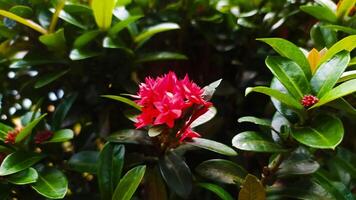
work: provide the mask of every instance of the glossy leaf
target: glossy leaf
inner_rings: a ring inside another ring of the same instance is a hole
[[[293,95],[295,98],[300,99],[306,94],[310,93],[310,88],[308,80],[301,68],[294,62],[293,61],[286,58],[280,57],[267,57],[266,62],[267,66],[270,70],[279,80],[285,87],[291,95]]]
[[[69,58],[70,56],[70,59],[75,61],[76,60],[81,60],[89,58],[94,57],[101,55],[101,52],[97,52],[81,49],[73,49],[70,53]]]
[[[33,12],[32,8],[28,7],[29,6],[20,5],[16,5],[12,7],[11,7],[9,11],[12,13],[21,17],[27,18],[31,18],[32,14],[33,16]]]
[[[164,129],[165,128],[160,126],[156,127],[158,126],[154,126],[150,128],[149,128],[148,132],[148,136],[153,137],[155,137],[161,134]]]
[[[6,177],[6,180],[13,184],[20,185],[24,185],[36,182],[38,178],[38,174],[36,170],[33,168],[28,168],[24,170]]]
[[[331,29],[335,31],[339,31],[350,34],[351,35],[355,35],[356,33],[356,29],[351,27],[337,25],[329,24],[328,25],[324,25],[324,27]]]
[[[201,176],[208,179],[222,183],[229,184],[242,184],[242,183],[244,179],[247,174],[246,170],[242,167],[230,161],[221,159],[211,159],[213,160],[209,160],[205,161],[198,165],[195,171]]]
[[[112,19],[112,13],[114,9],[116,2],[116,0],[92,0],[91,5],[94,15],[96,23],[99,28],[103,30],[108,30],[106,29],[110,28]]]
[[[321,65],[320,65],[312,78],[310,82],[314,94],[317,94],[317,97],[320,98],[332,89],[339,79],[342,74],[345,70],[350,60],[350,56],[348,52],[344,51],[341,51],[329,60]]]
[[[169,60],[187,60],[188,58],[184,55],[179,53],[171,52],[155,52],[153,53],[148,53],[139,55],[136,61],[137,63],[141,63],[154,61]]]
[[[202,96],[204,100],[209,101],[212,97],[216,90],[219,86],[221,83],[222,79],[220,79],[218,80],[213,82],[203,88],[203,92],[204,91]]]
[[[269,45],[277,52],[282,56],[290,59],[297,63],[303,71],[305,75],[308,79],[311,75],[310,67],[308,61],[303,53],[296,45],[292,43],[287,40],[280,38],[259,38],[261,39],[256,39],[266,43]]]
[[[59,130],[55,132],[54,132],[53,136],[47,141],[43,142],[44,144],[47,143],[54,143],[63,142],[73,139],[74,135],[73,131],[70,129],[61,129],[63,130]]]
[[[66,10],[61,10],[59,13],[59,18],[70,24],[72,24],[72,25],[84,30],[88,28],[80,22],[70,14],[65,11]],[[49,10],[53,13],[55,13],[55,9],[51,9]]]
[[[185,142],[186,143],[194,146],[212,151],[223,155],[230,156],[236,156],[237,154],[235,150],[226,145],[215,141],[202,138],[192,138],[192,139]]]
[[[352,71],[347,71],[342,74],[337,82],[338,83],[344,82],[349,80],[356,79],[356,70],[350,70]]]
[[[159,161],[159,166],[161,174],[166,183],[167,183],[168,187],[178,195],[184,198],[186,198],[190,193],[192,189],[192,175],[190,170],[188,166],[180,156],[173,151],[168,151]]]
[[[321,172],[318,172],[313,175],[313,176],[316,182],[332,195],[333,195],[334,198],[338,200],[352,200],[353,198],[351,194],[352,193],[348,191],[348,192],[340,190],[340,187],[338,187],[337,183],[333,182]],[[345,186],[344,187],[345,189]]]
[[[148,136],[147,132],[139,130],[133,129],[123,129],[125,130],[121,130],[114,133],[107,138],[108,141],[113,142],[121,143],[138,144],[149,145],[153,145],[153,144],[150,137]]]
[[[62,127],[61,126],[69,111],[77,97],[77,95],[76,94],[72,94],[63,99],[63,100],[57,107],[54,113],[53,112],[52,125],[52,130],[57,130]]]
[[[127,98],[121,96],[109,95],[102,95],[102,97],[103,97],[115,100],[121,102],[125,103],[126,104],[131,106],[132,107],[138,109],[136,110],[141,110],[141,107],[133,101]]]
[[[245,122],[254,123],[254,124],[264,126],[271,127],[271,120],[267,119],[259,118],[252,116],[244,116],[246,117],[242,117],[238,119],[238,122],[241,123]]]
[[[178,29],[180,28],[178,24],[174,23],[165,22],[167,23],[162,23],[152,26],[148,28],[144,31],[135,37],[134,41],[137,43],[141,43],[145,41],[151,37],[158,33],[167,31],[172,30]]]
[[[99,30],[92,30],[87,32],[86,32],[81,35],[75,39],[74,44],[73,43],[74,48],[79,49],[85,46],[93,40],[100,35],[101,31]]]
[[[45,76],[42,77],[37,80],[34,86],[34,88],[38,89],[43,87],[55,81],[63,76],[70,71],[68,70],[62,70],[64,71],[50,73],[45,75]]]
[[[213,118],[214,118],[217,113],[217,111],[215,107],[209,107],[207,112],[200,116],[195,120],[191,123],[190,127],[193,128],[199,126],[208,122]]]
[[[263,133],[260,133],[252,131],[247,131],[237,134],[232,140],[232,145],[237,148],[243,150],[247,151],[262,152],[282,152],[287,151],[284,149],[278,144],[263,135]]]
[[[20,142],[28,136],[39,122],[48,114],[44,114],[32,121],[23,128],[16,137],[15,143],[19,143]]]
[[[342,39],[333,45],[325,54],[320,60],[319,63],[319,65],[330,59],[336,54],[341,51],[344,50],[351,52],[355,47],[356,49],[356,35],[352,35]]]
[[[60,170],[53,168],[49,168],[45,167],[45,168],[39,170],[39,176],[37,182],[36,182],[32,184],[32,188],[40,194],[48,198],[53,199],[62,199],[66,195],[68,188],[68,182],[65,175]]]
[[[326,21],[332,23],[336,23],[337,21],[337,17],[335,13],[327,7],[323,6],[315,5],[303,5],[305,6],[301,6],[300,9],[305,12],[322,21]]]
[[[114,200],[130,200],[137,189],[141,181],[144,176],[146,168],[147,167],[142,165],[134,168],[127,172],[120,181],[116,188],[112,198]]]
[[[130,24],[133,23],[142,18],[142,16],[129,16],[129,17],[119,22],[114,25],[113,26],[109,31],[109,33],[112,37],[113,36],[117,34],[124,29]],[[118,2],[120,2],[119,0]]]
[[[104,147],[102,151],[100,152],[98,165],[97,172],[99,187],[102,199],[110,199],[112,196],[116,187],[120,180],[121,174],[123,168],[125,152],[125,149],[123,145],[120,145],[111,143],[107,143]]]
[[[304,127],[298,127],[292,128],[292,135],[294,139],[303,144],[310,147],[324,149],[334,149],[342,140],[344,134],[344,130],[343,125],[340,119],[336,117],[329,115],[318,115],[312,122],[310,126]]]
[[[61,30],[60,28],[57,32],[44,35],[40,36],[39,39],[40,42],[47,46],[48,49],[54,51],[58,52],[59,51],[64,51],[66,48],[66,41],[64,33],[64,29],[62,28]]]
[[[259,86],[251,88],[253,87],[246,88],[245,95],[247,95],[252,92],[256,92],[265,94],[270,96],[278,100],[291,108],[296,110],[300,110],[303,108],[301,104],[295,99],[292,97],[277,90],[272,89],[267,87]]]
[[[310,31],[310,35],[315,47],[321,49],[325,48],[329,48],[333,45],[338,41],[337,34],[337,32],[336,32],[330,28],[329,28],[323,25],[325,24],[321,22],[314,24]]]
[[[266,195],[264,187],[257,177],[254,176],[250,174],[248,174],[245,179],[244,182],[241,187],[242,187],[239,193],[239,195],[238,200],[264,200],[266,199]]]
[[[44,158],[44,156],[40,154],[22,151],[17,151],[15,152],[10,154],[5,158],[1,164],[0,169],[0,176],[3,176],[13,174],[21,171],[26,169],[30,167],[39,161]]]
[[[75,154],[69,159],[68,164],[70,168],[71,169],[75,171],[82,172],[82,173],[87,172],[92,174],[96,174],[97,172],[97,168],[99,156],[99,152],[95,151],[82,151]]]
[[[233,200],[233,197],[225,190],[221,187],[215,184],[209,183],[199,183],[198,186],[208,190],[212,192],[218,196],[221,200]]]
[[[337,17],[342,18],[344,18],[348,16],[350,12],[354,7],[356,3],[356,0],[340,0],[338,7],[336,11],[336,13]]]
[[[355,108],[347,101],[343,98],[339,98],[326,104],[326,106],[330,106],[331,107],[345,112],[349,114],[354,115],[356,116],[356,108]]]
[[[321,98],[320,99],[318,103],[311,107],[311,108],[315,108],[321,106],[334,100],[342,97],[353,93],[356,92],[356,86],[355,88],[356,80],[356,79],[354,79],[345,82],[339,85],[328,92]]]

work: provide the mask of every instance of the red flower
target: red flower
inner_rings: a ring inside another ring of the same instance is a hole
[[[186,128],[182,134],[180,130],[177,134],[177,137],[180,137],[179,141],[181,141],[181,142],[185,140],[186,139],[190,139],[196,137],[200,137],[200,134],[199,134],[191,129],[189,126],[187,129]]]
[[[41,131],[37,132],[37,133],[34,139],[36,144],[40,144],[48,140],[52,137],[53,137],[53,132],[48,130],[43,130],[45,131]]]
[[[302,98],[301,103],[305,108],[308,108],[312,106],[317,103],[318,103],[319,99],[316,97],[312,95],[306,95]]]
[[[144,83],[140,84],[136,102],[142,107],[142,113],[137,118],[136,128],[141,128],[146,126],[163,125],[173,128],[177,120],[181,118],[184,113],[188,108],[192,108],[192,112],[193,116],[189,117],[188,120],[181,129],[184,134],[179,134],[184,138],[192,136],[198,137],[199,135],[191,130],[189,127],[192,122],[201,115],[205,113],[212,104],[206,101],[202,98],[203,90],[193,82],[189,80],[188,75],[183,79],[179,80],[174,72],[169,72],[169,73],[161,77],[154,79],[150,77],[146,78]]]
[[[8,131],[8,133],[7,134],[4,142],[7,144],[15,144],[16,138],[19,133],[21,130],[20,128],[16,128],[13,130]]]

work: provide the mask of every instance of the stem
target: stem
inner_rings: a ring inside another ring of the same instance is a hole
[[[65,4],[65,0],[60,0],[60,1],[57,6],[55,10],[55,12],[52,17],[50,25],[48,32],[51,33],[53,33],[54,32],[58,21],[59,15],[62,9],[64,8]]]
[[[273,160],[270,166],[265,166],[263,169],[261,181],[261,183],[265,186],[268,180],[278,171],[279,167],[283,161],[284,159],[283,155],[282,154],[278,154],[277,158]]]

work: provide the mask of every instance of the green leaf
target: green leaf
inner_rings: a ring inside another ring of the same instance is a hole
[[[350,12],[353,8],[355,6],[356,0],[340,0],[338,7],[336,11],[336,15],[337,17],[342,19],[343,18],[347,17],[348,16]]]
[[[14,14],[24,18],[31,18],[33,14],[33,12],[32,8],[28,7],[29,6],[20,5],[16,5],[12,7],[11,7],[9,11]]]
[[[245,179],[244,182],[241,187],[242,187],[239,193],[239,195],[238,200],[264,200],[266,199],[266,195],[264,187],[258,178],[250,174],[248,174]]]
[[[190,193],[192,189],[192,175],[190,170],[186,163],[184,162],[180,156],[173,151],[168,151],[159,161],[159,166],[161,174],[163,178],[171,190],[175,192],[178,195],[184,198],[188,198],[187,197]]]
[[[304,148],[300,147],[293,152],[284,160],[283,161],[279,167],[278,172],[277,170],[276,175],[281,177],[293,175],[311,174],[318,170],[320,166],[316,161],[312,159],[310,153]]]
[[[116,35],[121,31],[126,28],[126,27],[132,23],[136,22],[139,19],[143,17],[144,16],[129,16],[129,17],[117,23],[109,30],[109,34],[112,36],[115,36]],[[118,2],[120,2],[119,0]]]
[[[81,60],[89,58],[94,57],[101,55],[101,52],[96,51],[92,51],[81,49],[73,49],[70,53],[69,58],[70,56],[70,59],[75,61],[76,60]]]
[[[164,127],[160,126],[154,126],[150,128],[149,127],[148,134],[150,137],[155,137],[161,134],[164,129]]]
[[[190,127],[193,128],[201,125],[206,123],[212,119],[213,118],[214,118],[217,113],[217,111],[215,107],[209,107],[207,112],[200,116],[195,120],[191,123]]]
[[[75,49],[80,49],[87,45],[89,43],[102,33],[102,31],[98,30],[92,30],[87,32],[86,32],[81,35],[75,39],[74,43],[73,45]]]
[[[354,79],[356,79],[356,70],[350,70],[352,71],[347,71],[342,74],[338,80],[337,83],[339,83]]]
[[[235,150],[226,145],[215,141],[202,138],[192,138],[192,139],[185,142],[186,143],[194,146],[212,151],[223,155],[230,156],[236,156],[237,154]]]
[[[24,170],[6,177],[6,180],[13,184],[20,185],[24,185],[36,182],[38,178],[38,174],[36,170],[33,168],[28,168]]]
[[[288,106],[292,109],[296,110],[300,110],[303,109],[303,108],[299,101],[295,99],[289,95],[283,93],[277,90],[272,89],[267,87],[259,86],[255,87],[250,87],[246,88],[245,95],[247,95],[252,92],[256,92],[265,94],[270,96],[278,100]]]
[[[68,164],[70,168],[71,169],[78,172],[83,172],[81,173],[87,172],[92,174],[96,174],[97,172],[97,168],[99,156],[99,152],[95,151],[82,151],[75,154],[69,159]]]
[[[1,164],[0,169],[0,176],[3,176],[13,174],[21,171],[30,167],[39,161],[44,158],[44,156],[40,154],[29,152],[21,151],[17,151],[15,152],[10,154],[5,158]]]
[[[353,200],[353,198],[350,192],[342,191],[340,189],[337,184],[338,183],[333,182],[326,177],[321,171],[314,173],[313,177],[315,181],[334,197],[338,200]],[[344,188],[346,187],[344,186],[343,186]]]
[[[180,28],[178,24],[174,23],[164,22],[166,23],[161,23],[150,27],[148,28],[144,31],[135,37],[134,41],[139,44],[142,43],[147,40],[153,36],[158,33],[167,31],[172,30],[178,29]]]
[[[87,27],[80,22],[71,15],[65,11],[63,10],[61,10],[59,14],[59,18],[70,24],[71,24],[81,29],[87,29]],[[51,8],[50,11],[53,13],[55,13],[55,9]]]
[[[345,70],[350,60],[350,56],[348,52],[346,51],[341,51],[334,56],[329,60],[320,65],[315,73],[312,78],[310,82],[314,94],[317,94],[317,97],[320,98],[332,89],[339,79],[342,74]]]
[[[322,56],[319,62],[319,65],[332,58],[334,55],[343,50],[346,50],[350,52],[355,48],[356,48],[356,35],[352,35],[342,39],[336,43],[327,51],[323,57]]]
[[[335,31],[339,31],[350,34],[351,35],[355,35],[356,33],[356,29],[351,27],[336,25],[329,24],[327,25],[322,26],[330,29],[331,29]]]
[[[114,9],[116,2],[116,0],[92,0],[91,5],[94,15],[96,23],[99,28],[103,30],[106,30],[110,28],[112,20],[112,13]]]
[[[223,79],[219,79],[219,80],[213,82],[203,88],[203,92],[204,91],[202,96],[204,100],[209,101],[212,97],[216,90],[219,86],[222,80]]]
[[[104,147],[102,151],[100,152],[98,165],[97,172],[99,187],[102,199],[111,199],[112,195],[117,184],[119,183],[124,162],[125,149],[123,145],[120,145],[112,143],[107,143]]]
[[[136,110],[141,110],[141,107],[133,101],[127,98],[121,96],[109,95],[102,95],[102,97],[103,97],[115,100],[121,102],[122,102],[133,107],[134,108],[138,109]]]
[[[58,169],[45,167],[39,170],[38,169],[39,175],[37,182],[36,182],[32,184],[32,188],[41,195],[51,199],[60,199],[64,198],[65,194],[67,193],[68,187],[68,182],[65,176],[62,172],[58,170]]]
[[[221,200],[234,200],[234,198],[225,190],[221,187],[215,184],[209,183],[200,183],[197,185],[212,192],[218,196]]]
[[[322,97],[317,104],[313,105],[310,109],[318,107],[330,102],[334,100],[342,97],[353,93],[356,92],[356,86],[355,88],[356,80],[356,79],[352,79],[354,80],[347,81],[339,85],[328,92],[323,96]]]
[[[42,34],[47,34],[47,30],[42,27],[36,23],[32,21],[21,17],[10,12],[4,10],[0,10],[0,15],[1,15],[8,18],[13,20],[26,26],[30,27],[32,29],[37,31]]]
[[[333,45],[338,41],[337,34],[337,32],[336,32],[330,28],[324,26],[322,22],[321,22],[314,24],[310,31],[310,35],[312,40],[313,40],[314,46],[315,48],[322,49],[326,47],[326,48],[330,48]]]
[[[310,147],[324,149],[333,149],[343,140],[344,130],[343,125],[340,119],[336,117],[329,115],[318,115],[312,122],[310,126],[306,127],[298,127],[292,128],[292,135],[294,139],[303,144]]]
[[[264,126],[271,127],[271,120],[262,118],[258,118],[253,116],[244,116],[246,117],[242,117],[238,119],[238,122],[241,123],[245,122],[254,123],[254,124]]]
[[[339,98],[326,104],[326,106],[330,106],[331,107],[345,112],[349,114],[354,115],[356,116],[356,109],[347,101],[343,98]]]
[[[44,114],[32,121],[23,128],[16,137],[15,142],[15,143],[19,143],[20,142],[24,139],[31,133],[34,128],[47,114]]]
[[[43,87],[51,83],[60,78],[64,75],[70,71],[69,68],[68,70],[64,70],[59,72],[55,72],[47,74],[46,75],[42,77],[37,80],[34,86],[34,88],[38,89]]]
[[[70,129],[62,129],[60,130],[59,130],[55,132],[54,133],[52,137],[47,141],[43,142],[44,144],[49,143],[54,143],[63,142],[73,139],[74,135],[73,131]]]
[[[75,94],[70,94],[72,95],[68,95],[57,107],[54,113],[53,112],[52,125],[52,130],[57,130],[62,127],[61,126],[64,120],[73,104],[77,97],[77,95]]]
[[[263,135],[263,133],[260,133],[252,131],[247,131],[237,134],[232,140],[232,145],[237,148],[243,150],[247,151],[262,152],[282,152],[287,151],[284,149],[278,144]]]
[[[57,52],[60,51],[64,51],[66,48],[66,41],[64,33],[64,28],[60,29],[54,33],[52,33],[40,36],[39,39],[40,42],[47,46],[49,50]]]
[[[335,13],[327,7],[323,6],[315,5],[303,5],[305,6],[301,6],[300,9],[305,12],[322,21],[326,21],[332,23],[337,23],[337,17]]]
[[[309,63],[306,57],[303,53],[296,45],[292,43],[287,40],[280,38],[260,38],[256,40],[262,41],[266,43],[271,46],[274,50],[282,56],[290,59],[297,63],[303,71],[305,75],[307,78],[311,77],[311,72],[310,68]]]
[[[139,55],[137,59],[136,60],[137,63],[141,63],[154,61],[169,60],[185,60],[189,59],[184,55],[179,53],[172,52],[168,52],[162,51],[164,52],[155,52],[147,53]]]
[[[134,168],[127,172],[120,181],[116,188],[112,198],[112,200],[130,200],[137,189],[144,176],[146,168],[146,166],[142,165]]]
[[[208,179],[222,183],[229,184],[242,184],[242,183],[244,179],[247,174],[246,170],[242,167],[233,162],[227,160],[221,159],[212,159],[203,162],[196,167],[195,171],[201,176]]]
[[[267,66],[270,70],[278,79],[285,87],[291,95],[293,95],[296,99],[300,99],[305,95],[303,94],[308,94],[310,92],[310,88],[308,80],[301,68],[294,62],[293,61],[286,58],[280,57],[267,57],[266,62]]]
[[[107,141],[120,143],[129,144],[136,144],[149,145],[153,145],[151,138],[148,136],[147,132],[139,130],[133,129],[123,129],[125,130],[121,130],[114,133],[107,138],[106,139]]]

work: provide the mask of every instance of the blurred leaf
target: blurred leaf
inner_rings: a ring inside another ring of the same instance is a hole
[[[53,131],[60,129],[62,124],[68,113],[73,104],[77,97],[77,95],[76,94],[73,94],[69,95],[65,98],[62,101],[57,107],[54,113],[53,112],[52,123],[52,127],[51,127]]]
[[[31,18],[32,14],[33,16],[33,11],[31,7],[26,6],[22,5],[16,5],[12,7],[11,7],[9,11],[14,14],[19,16],[20,17],[27,18]]]
[[[145,190],[150,191],[146,194],[147,200],[168,200],[166,187],[161,175],[160,174],[156,165],[154,168],[148,168],[146,169],[144,185]]]
[[[241,123],[245,122],[254,123],[254,124],[264,126],[271,127],[271,120],[267,119],[259,118],[252,116],[244,116],[246,117],[242,117],[238,119],[238,122]]]
[[[90,31],[84,32],[83,34],[76,38],[73,45],[75,49],[79,49],[85,46],[93,40],[98,36],[100,35],[101,31],[99,30],[92,30]]]
[[[232,145],[237,148],[243,150],[247,151],[260,152],[283,152],[287,150],[285,148],[284,150],[281,146],[265,136],[261,133],[256,132],[252,131],[246,131],[236,135],[232,140]]]
[[[55,132],[54,133],[52,137],[47,141],[43,142],[43,144],[50,143],[54,143],[63,142],[73,139],[74,135],[73,131],[70,129],[62,129],[60,130],[59,130]]]
[[[342,140],[344,134],[344,130],[343,125],[340,119],[336,117],[329,115],[318,115],[312,122],[310,126],[304,127],[298,127],[292,128],[292,135],[294,139],[303,144],[310,147],[322,149],[334,149]]]
[[[203,162],[196,167],[195,171],[201,176],[208,179],[218,182],[228,184],[242,184],[242,183],[244,179],[247,174],[246,170],[242,167],[233,162],[227,160],[219,159],[211,159],[213,160],[208,160]]]
[[[60,60],[51,58],[49,59],[42,58],[40,59],[33,59],[29,60],[23,59],[13,62],[9,67],[9,68],[14,69],[24,68],[32,66],[42,65],[47,64],[67,64],[67,62],[63,60]]]
[[[271,56],[267,57],[265,62],[267,66],[270,70],[279,80],[285,87],[291,95],[293,95],[296,99],[300,99],[306,94],[310,93],[310,88],[308,80],[303,71],[295,62],[286,58],[280,57],[269,57]]]
[[[11,188],[10,184],[0,184],[0,199],[2,200],[6,200],[10,198]]]
[[[215,184],[209,183],[199,183],[198,186],[199,186],[210,191],[214,193],[222,200],[233,200],[234,198],[225,190],[221,187]]]
[[[301,6],[300,9],[305,12],[322,21],[326,21],[332,23],[337,23],[337,17],[335,13],[327,7],[323,6],[315,5],[303,5],[305,6]]]
[[[50,199],[62,199],[66,195],[68,188],[68,182],[64,174],[60,170],[53,168],[45,167],[39,170],[38,169],[39,175],[37,182],[36,182],[32,184],[32,188],[40,194]]]
[[[95,151],[81,151],[75,154],[69,159],[68,164],[70,168],[71,169],[75,171],[82,172],[82,173],[87,172],[92,174],[96,174],[97,172],[97,168],[99,156],[99,152]]]
[[[91,6],[93,10],[94,15],[97,26],[102,30],[106,30],[110,28],[112,20],[112,13],[113,11],[117,0],[92,0],[91,2]]]
[[[109,95],[102,95],[102,97],[103,97],[115,100],[121,102],[125,103],[126,104],[131,106],[132,107],[138,109],[136,110],[141,110],[141,108],[138,104],[131,100],[127,98],[121,96]]]
[[[336,25],[329,24],[322,26],[336,31],[339,31],[350,34],[351,35],[355,35],[356,33],[356,29],[351,27]]]
[[[331,182],[324,174],[320,172],[315,172],[317,173],[314,173],[313,177],[318,184],[335,197],[335,199],[340,200],[353,200],[353,196],[352,196],[351,192],[341,191],[336,182]],[[346,189],[345,187],[344,185],[344,189]]]
[[[310,109],[318,107],[330,102],[334,100],[342,97],[353,93],[356,92],[356,86],[355,88],[356,80],[356,79],[354,79],[345,82],[339,85],[328,92],[320,98],[319,102],[312,106]]]
[[[20,185],[24,185],[36,182],[38,178],[38,174],[36,170],[33,168],[28,168],[24,170],[17,173],[11,175],[6,178],[6,180],[13,184]]]
[[[111,199],[115,189],[120,180],[121,174],[123,167],[124,162],[125,150],[124,146],[112,143],[108,142],[110,143],[106,143],[99,156],[99,160],[97,169],[97,173],[98,181],[100,192],[102,199]],[[118,194],[115,194],[116,198]]]
[[[344,18],[348,16],[350,12],[354,7],[356,3],[356,0],[340,0],[340,3],[339,1],[338,6],[336,12],[336,16],[339,18]]]
[[[290,59],[297,63],[303,71],[305,75],[307,78],[311,77],[311,72],[308,60],[301,50],[294,44],[284,39],[280,38],[259,38],[256,40],[262,41],[266,43],[271,46],[274,50],[282,56]]]
[[[258,178],[250,174],[248,174],[245,179],[244,182],[241,187],[242,187],[239,193],[239,195],[238,200],[264,200],[266,199],[266,195],[264,187]]]
[[[70,71],[71,70],[62,70],[64,71],[50,73],[45,75],[45,76],[40,77],[36,82],[34,86],[34,88],[38,89],[43,87],[51,83],[60,78],[64,75]]]
[[[44,114],[32,121],[28,124],[19,132],[17,136],[16,135],[15,143],[19,143],[20,142],[28,136],[39,122],[48,114]]]
[[[235,150],[226,145],[215,141],[202,138],[192,138],[192,139],[185,142],[186,143],[194,146],[212,151],[223,155],[230,156],[236,156],[237,154]]]
[[[354,79],[356,79],[356,70],[350,70],[352,71],[347,71],[342,74],[338,80],[337,83],[339,83]]]
[[[148,136],[153,137],[155,137],[161,134],[164,129],[164,127],[158,126],[153,126],[149,128],[148,132]]]
[[[291,108],[296,110],[300,110],[303,108],[301,104],[297,100],[292,97],[288,95],[273,89],[266,87],[260,86],[256,86],[258,87],[250,87],[246,88],[245,95],[247,95],[252,92],[256,92],[265,94],[274,98],[278,100]]]
[[[326,104],[326,106],[329,106],[333,108],[338,109],[345,112],[356,116],[356,109],[347,101],[343,98],[339,98],[337,99],[332,101]]]
[[[71,15],[65,11],[63,10],[61,10],[59,14],[59,18],[70,24],[71,24],[81,29],[87,29],[87,27],[80,22]],[[51,9],[49,10],[53,13],[55,13],[55,9]]]
[[[6,156],[6,157],[1,164],[0,169],[0,176],[3,176],[13,174],[21,171],[30,167],[39,161],[44,158],[44,156],[40,154],[29,152],[21,151],[17,151],[15,152],[10,154]]]
[[[112,134],[107,138],[106,139],[111,142],[126,143],[138,144],[149,145],[153,145],[153,144],[150,137],[148,136],[147,132],[139,130],[133,129],[124,129],[126,130],[121,130],[116,132]]]
[[[177,53],[171,52],[150,52],[152,53],[148,53],[139,55],[137,59],[136,60],[137,63],[141,63],[154,61],[167,60],[186,60],[188,59],[185,55]]]
[[[144,31],[135,37],[134,41],[139,44],[142,43],[147,40],[151,37],[158,33],[167,31],[172,30],[178,29],[180,28],[178,24],[174,23],[165,22],[167,23],[162,23],[152,26],[148,28]]]
[[[121,31],[126,28],[129,24],[133,23],[142,18],[144,16],[129,16],[129,17],[115,24],[109,31],[109,33],[111,36],[115,36],[116,35]],[[119,0],[118,2],[120,2]]]
[[[320,65],[318,68],[310,81],[311,86],[314,94],[317,94],[317,97],[320,98],[331,90],[337,82],[342,74],[345,70],[350,60],[350,54],[346,51],[341,51],[334,56],[329,60]]]
[[[0,15],[1,15],[5,17],[9,18],[22,24],[29,27],[34,30],[37,31],[42,34],[47,34],[47,30],[42,27],[36,23],[32,21],[21,17],[10,12],[3,10],[0,9]]]
[[[81,60],[89,58],[94,57],[101,55],[101,52],[89,51],[90,50],[79,49],[81,50],[77,49],[73,49],[70,53],[69,58],[70,56],[70,59],[75,61],[77,60]]]
[[[58,52],[59,51],[64,51],[66,48],[66,41],[64,33],[64,28],[60,29],[54,33],[52,33],[40,36],[39,38],[40,42],[41,42],[47,46],[49,50]]]
[[[217,113],[217,111],[215,107],[209,107],[207,112],[200,116],[195,120],[191,123],[190,127],[193,128],[199,126],[208,122],[213,118],[214,118]]]
[[[204,100],[209,101],[212,97],[216,90],[219,86],[222,80],[223,79],[219,79],[219,80],[213,82],[203,88],[203,92],[202,96]]]
[[[120,181],[116,188],[112,198],[114,200],[130,200],[137,189],[141,181],[144,176],[146,168],[146,166],[142,165],[134,168],[127,172]]]
[[[257,28],[258,26],[245,18],[238,18],[237,20],[237,24],[244,27],[249,28]]]
[[[183,161],[181,157],[174,152],[172,151],[168,151],[159,161],[159,166],[161,174],[163,178],[171,190],[175,192],[178,195],[184,198],[188,197],[192,189],[192,175],[190,170],[186,163]]]

